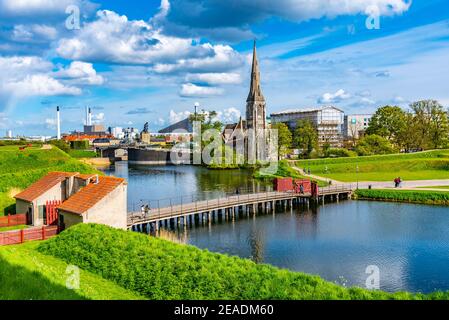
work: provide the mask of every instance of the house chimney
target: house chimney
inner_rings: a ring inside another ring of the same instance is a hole
[[[57,139],[60,140],[61,138],[60,121],[60,108],[61,107],[57,106]]]

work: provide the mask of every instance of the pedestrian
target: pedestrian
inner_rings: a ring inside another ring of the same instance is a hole
[[[308,175],[311,175],[311,169],[309,167],[308,171]]]
[[[141,210],[141,215],[144,216],[145,214],[145,207],[142,203]]]
[[[399,187],[398,186],[398,178],[395,178],[394,180],[395,188]]]
[[[236,194],[239,195],[240,191],[239,193],[239,188],[236,188]]]
[[[304,194],[304,187],[302,183],[299,188],[300,189],[300,193],[303,194]]]

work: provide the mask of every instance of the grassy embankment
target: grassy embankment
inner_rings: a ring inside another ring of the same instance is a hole
[[[0,149],[0,216],[9,213],[14,213],[15,209],[13,195],[25,188],[46,174],[51,171],[63,171],[87,173],[98,172],[88,165],[82,163],[55,147],[51,149],[42,149],[39,147],[33,147],[20,150],[18,146],[2,146]]]
[[[449,150],[436,150],[409,154],[400,154],[358,157],[308,160],[300,160],[295,162],[296,166],[303,168],[310,168],[312,174],[345,182],[364,181],[393,181],[394,178],[400,177],[404,180],[416,180],[449,179]],[[357,164],[359,168],[358,175],[356,171]]]
[[[97,157],[97,155],[96,151],[88,150],[70,150],[68,154],[72,157],[78,159],[89,158],[93,158]]]
[[[136,299],[143,299],[140,295],[123,288],[111,281],[106,280],[100,276],[84,270],[80,270],[80,274],[79,289],[75,290],[67,289],[66,282],[69,276],[74,274],[67,271],[68,264],[61,260],[51,256],[40,253],[35,249],[39,246],[39,242],[31,242],[26,244],[11,246],[6,246],[0,247],[0,300],[52,300],[56,299],[61,300],[78,300],[91,299],[95,300]]]
[[[358,189],[355,194],[358,199],[363,199],[376,200],[397,202],[418,203],[426,204],[445,205],[449,205],[449,192],[441,191],[411,190],[392,190],[374,189],[370,190],[366,189]]]
[[[210,252],[187,245],[181,245],[136,233],[114,229],[103,225],[86,224],[75,226],[65,231],[57,237],[41,243],[38,249],[41,253],[52,256],[101,276],[127,289],[152,299],[357,299],[449,299],[449,293],[438,292],[429,295],[405,293],[396,293],[392,294],[380,291],[371,291],[359,288],[347,288],[325,281],[319,277],[281,269],[272,266],[257,264],[249,260]]]
[[[261,170],[257,170],[254,174],[254,178],[258,179],[271,180],[275,178],[290,177],[298,179],[309,179],[311,178],[303,175],[302,175],[296,170],[289,165],[287,161],[283,160],[282,160],[278,162],[278,166],[277,170],[275,174],[269,174],[265,173]],[[319,186],[327,186],[328,182],[321,180],[315,180],[317,181]]]

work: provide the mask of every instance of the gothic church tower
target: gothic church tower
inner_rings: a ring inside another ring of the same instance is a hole
[[[253,151],[259,160],[262,150],[262,142],[265,138],[266,120],[266,103],[260,87],[260,73],[256,50],[256,41],[254,41],[253,56],[251,75],[251,79],[250,90],[246,102],[246,129],[250,129],[254,130],[255,139],[255,143]]]

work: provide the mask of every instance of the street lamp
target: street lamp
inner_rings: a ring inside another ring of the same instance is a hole
[[[356,171],[357,185],[357,191],[359,188],[359,181],[358,177],[359,167],[357,163],[356,167]]]

